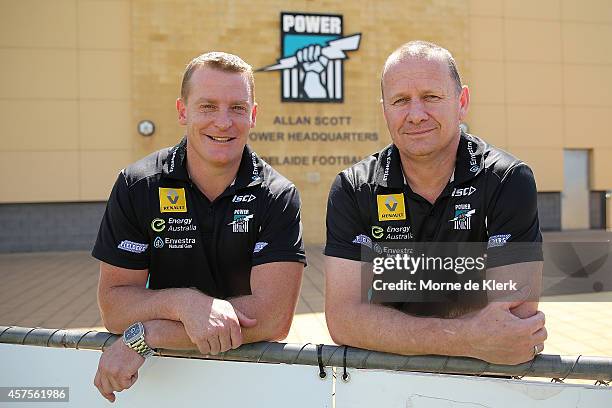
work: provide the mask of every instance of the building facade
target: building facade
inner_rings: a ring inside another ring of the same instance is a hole
[[[612,5],[608,0],[501,0],[323,1],[101,0],[26,0],[0,1],[0,171],[5,176],[0,179],[0,251],[86,249],[92,244],[111,187],[120,169],[152,151],[174,144],[183,136],[174,109],[183,70],[190,58],[213,49],[237,54],[258,70],[255,75],[258,118],[248,141],[258,153],[296,184],[302,195],[305,240],[313,244],[325,241],[325,207],[329,187],[336,173],[390,142],[380,106],[380,74],[387,54],[403,43],[416,38],[436,42],[453,52],[465,82],[471,89],[471,110],[465,122],[470,132],[518,156],[533,168],[536,178],[542,227],[550,230],[612,227],[612,214],[609,193],[612,188],[612,132],[606,122],[612,115]],[[316,43],[329,58],[318,81],[294,63],[298,51]]]

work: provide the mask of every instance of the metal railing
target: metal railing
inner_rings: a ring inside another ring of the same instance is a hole
[[[322,372],[324,367],[343,367],[361,369],[376,369],[447,374],[509,376],[516,378],[529,377],[548,377],[558,382],[567,379],[595,380],[597,384],[607,385],[612,379],[612,358],[587,356],[567,356],[539,354],[532,361],[517,365],[507,365],[493,364],[473,358],[440,356],[405,356],[359,349],[346,346],[260,342],[245,345],[215,356],[205,356],[196,351],[158,349],[159,356],[267,363],[277,363],[319,366]],[[101,350],[111,345],[119,337],[111,333],[92,330],[31,328],[12,326],[0,326],[0,343],[50,347]]]

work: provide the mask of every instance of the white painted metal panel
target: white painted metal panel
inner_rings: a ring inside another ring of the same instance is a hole
[[[334,65],[333,61],[330,61],[327,66],[326,69],[326,77],[327,79],[326,84],[327,88],[328,96],[331,99],[335,98],[334,93],[335,88],[334,73]]]
[[[283,72],[283,97],[287,98],[291,97],[291,70],[289,69],[285,69],[281,72]]]
[[[204,360],[151,357],[140,370],[138,382],[130,389],[117,394],[115,407],[219,407],[331,407],[332,393],[332,381],[331,376],[322,381],[318,376],[318,368],[309,366],[210,361]],[[111,406],[98,392],[92,383],[101,353],[96,351],[51,348],[5,344],[0,344],[0,386],[66,386],[70,388],[70,403],[20,403],[14,406],[21,408],[60,407],[94,408]]]
[[[292,70],[291,68],[291,97],[293,98],[297,98],[298,96],[298,90],[299,80],[298,76],[299,76],[297,68],[293,68]]]
[[[338,379],[336,383],[335,403],[338,408],[346,407],[355,408],[365,407],[406,408],[484,408],[488,407],[495,408],[562,408],[566,407],[579,408],[612,408],[612,389],[608,387],[596,387],[571,384],[557,384],[520,380],[512,380],[476,377],[366,370],[349,369],[350,379],[348,383],[340,380],[342,369],[338,369]]]
[[[335,84],[335,90],[334,95],[335,99],[340,99],[343,97],[342,92],[342,86],[343,82],[342,73],[342,60],[334,60],[335,70],[334,80]]]

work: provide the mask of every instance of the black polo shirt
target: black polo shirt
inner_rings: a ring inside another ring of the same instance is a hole
[[[213,297],[222,298],[250,294],[250,274],[252,266],[279,261],[295,261],[305,263],[305,258],[300,217],[300,201],[298,192],[294,185],[261,159],[247,145],[244,150],[236,179],[213,203],[190,181],[186,167],[186,138],[177,145],[154,153],[122,170],[112,190],[92,254],[96,258],[109,264],[128,269],[149,269],[149,288],[194,287]]]
[[[488,267],[538,260],[542,260],[541,247],[523,247],[501,251],[496,250],[512,242],[541,242],[537,208],[537,191],[532,171],[527,165],[509,154],[488,144],[478,137],[462,133],[458,147],[454,175],[433,205],[415,193],[405,181],[397,146],[390,145],[340,173],[332,184],[327,207],[327,239],[325,255],[354,260],[362,260],[362,245],[379,250],[379,242],[488,242]]]

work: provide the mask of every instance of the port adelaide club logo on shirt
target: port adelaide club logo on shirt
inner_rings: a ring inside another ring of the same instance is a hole
[[[344,61],[349,58],[348,53],[358,50],[361,37],[360,33],[347,36],[343,36],[343,19],[341,15],[282,12],[280,16],[281,42],[281,55],[276,64],[261,68],[257,71],[281,71],[281,101],[286,102],[343,102],[344,94]]]
[[[233,216],[233,221],[228,224],[232,226],[232,233],[249,233],[249,223],[251,219],[252,221],[253,216],[248,209],[235,209]]]
[[[454,217],[448,221],[453,223],[455,230],[471,230],[471,217],[475,214],[476,210],[471,208],[471,204],[467,203],[465,204],[456,204],[455,207]]]

